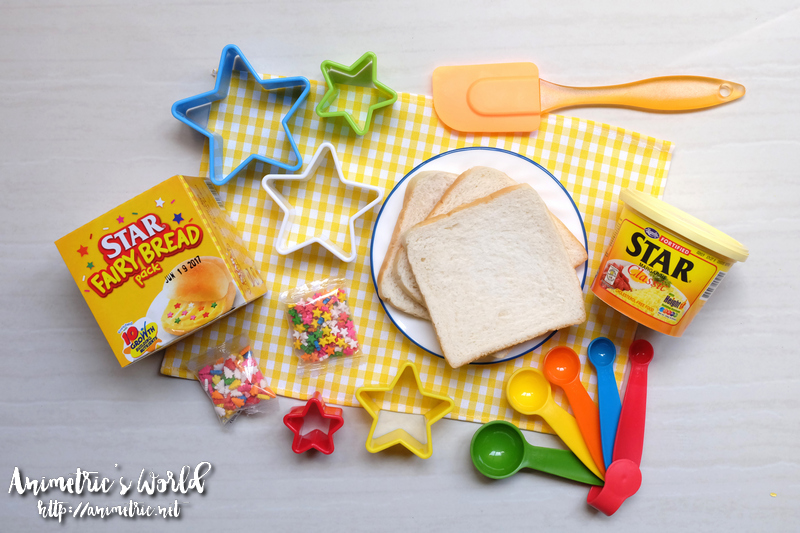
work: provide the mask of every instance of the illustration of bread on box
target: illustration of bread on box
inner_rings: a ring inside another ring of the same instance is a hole
[[[179,263],[165,278],[163,293],[169,299],[161,316],[161,324],[168,333],[179,336],[210,323],[232,308],[236,294],[236,287],[223,260],[213,257],[198,257]]]
[[[212,184],[201,178],[175,176],[58,240],[56,245],[118,360],[123,367],[175,342],[183,336],[207,325],[264,294],[267,288],[249,250],[239,235],[234,223],[224,210]]]

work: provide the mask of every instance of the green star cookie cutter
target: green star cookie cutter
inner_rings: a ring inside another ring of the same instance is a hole
[[[324,96],[315,109],[316,114],[322,118],[328,118],[343,117],[357,135],[362,136],[371,128],[373,114],[376,110],[393,105],[397,99],[397,92],[377,80],[377,56],[372,52],[366,52],[349,67],[332,61],[326,60],[322,62],[321,69],[328,88]],[[383,98],[369,106],[363,127],[359,125],[351,111],[346,109],[333,111],[328,110],[340,91],[339,87],[347,85],[357,87],[375,88]]]

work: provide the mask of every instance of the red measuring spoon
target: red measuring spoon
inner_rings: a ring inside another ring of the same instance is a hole
[[[565,346],[560,346],[552,349],[546,355],[543,368],[545,376],[551,384],[559,386],[564,390],[577,422],[582,436],[594,462],[601,473],[605,473],[600,426],[599,409],[588,394],[580,380],[581,362],[576,352]]]
[[[592,487],[587,497],[587,503],[609,516],[613,514],[625,500],[637,492],[641,483],[641,473],[639,469],[642,454],[644,435],[647,392],[647,370],[654,354],[652,345],[646,340],[640,339],[633,342],[628,350],[631,369],[622,405],[613,456],[613,462],[608,468],[604,487]]]

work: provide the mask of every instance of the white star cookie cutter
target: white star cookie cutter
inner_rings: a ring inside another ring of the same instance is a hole
[[[284,213],[283,219],[276,242],[276,249],[280,255],[287,255],[316,242],[345,262],[352,262],[357,258],[354,221],[379,203],[383,197],[383,190],[377,187],[349,180],[345,178],[337,155],[334,146],[329,142],[323,142],[318,148],[305,170],[300,174],[270,174],[263,177],[262,186]],[[336,244],[328,238],[320,236],[315,236],[302,242],[289,246],[285,245],[288,236],[295,223],[297,211],[277,189],[274,182],[279,181],[286,181],[307,182],[314,178],[317,170],[321,164],[325,160],[324,155],[326,151],[330,152],[330,156],[335,166],[338,178],[341,183],[347,186],[358,189],[366,189],[377,193],[377,197],[349,218],[348,224],[351,248],[350,254],[346,254],[343,248]]]

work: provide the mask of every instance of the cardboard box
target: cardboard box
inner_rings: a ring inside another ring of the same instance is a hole
[[[179,340],[182,336],[205,326],[263,295],[266,291],[265,282],[231,220],[223,209],[213,185],[203,178],[174,176],[60,239],[55,243],[120,364],[124,367]]]

